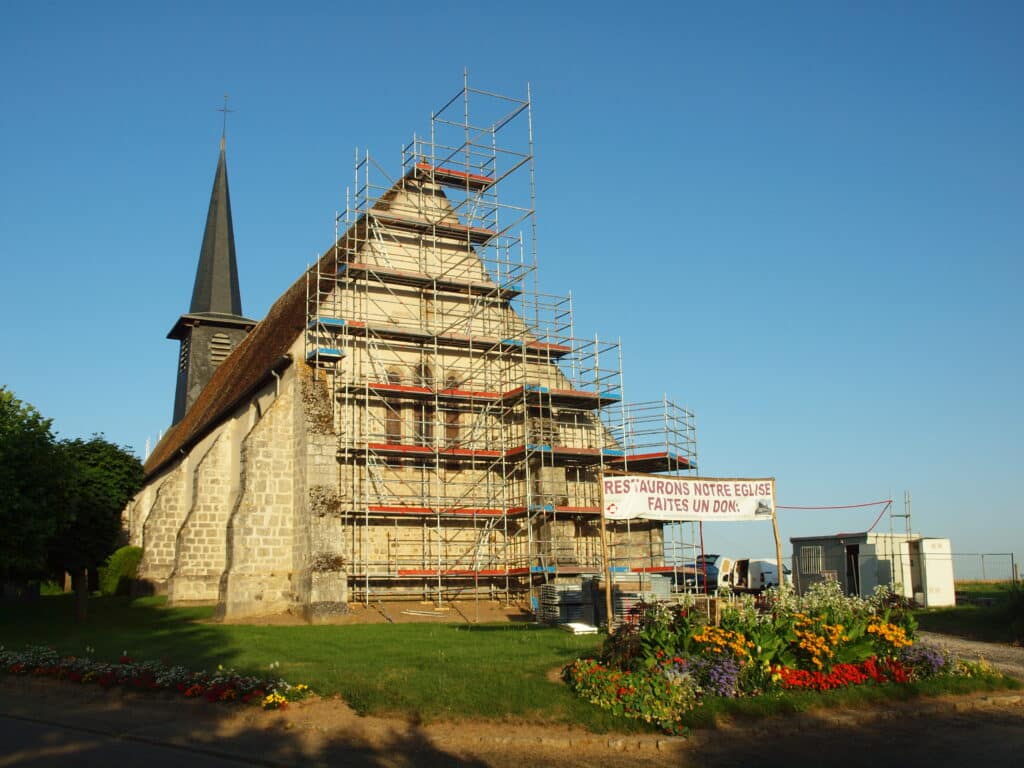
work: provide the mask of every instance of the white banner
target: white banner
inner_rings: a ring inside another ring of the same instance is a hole
[[[772,520],[775,508],[775,478],[748,479],[730,478],[660,477],[648,475],[610,475],[603,478],[604,510],[606,519],[621,520],[640,518],[667,521],[735,521]]]

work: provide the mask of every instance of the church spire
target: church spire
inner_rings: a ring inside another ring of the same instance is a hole
[[[211,195],[190,308],[192,314],[213,314],[242,316],[242,312],[226,162],[225,141],[222,134],[220,152]]]
[[[242,311],[226,163],[225,136],[222,132],[219,156],[209,205],[189,312],[180,317],[167,336],[180,342],[179,360],[173,417],[173,424],[181,420],[207,384],[218,366],[225,360],[254,326],[257,322],[242,316]]]

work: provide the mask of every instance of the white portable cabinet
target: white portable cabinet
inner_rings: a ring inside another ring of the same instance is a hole
[[[920,555],[921,585],[924,596],[924,605],[929,608],[955,606],[954,574],[950,539],[942,538],[925,538],[920,540]]]

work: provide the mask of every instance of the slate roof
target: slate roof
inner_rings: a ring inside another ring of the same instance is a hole
[[[216,370],[199,396],[180,421],[172,425],[143,465],[147,481],[179,458],[219,425],[221,421],[252,395],[270,375],[271,368],[281,370],[288,365],[282,358],[295,340],[306,328],[306,278],[304,272],[274,304],[263,318]],[[330,275],[335,266],[335,246],[342,253],[349,253],[349,243],[365,241],[367,223],[364,216],[343,234],[336,245],[329,248],[319,259],[321,273]],[[401,179],[374,204],[374,209],[387,208],[389,200],[405,185],[410,174]],[[322,287],[328,291],[334,281],[327,279]]]
[[[157,445],[145,463],[144,468],[147,479],[178,458],[219,424],[221,420],[248,398],[268,376],[272,367],[283,368],[285,364],[280,359],[303,330],[305,319],[305,276],[303,275],[279,298],[266,315],[217,369],[199,396],[180,421],[172,426]]]
[[[225,144],[222,138],[219,157],[214,180],[189,314],[210,313],[225,315],[242,316],[242,311],[226,163]]]

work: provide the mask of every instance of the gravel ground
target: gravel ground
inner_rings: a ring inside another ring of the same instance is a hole
[[[982,659],[1000,672],[1024,680],[1024,647],[968,640],[949,635],[920,631],[917,634],[920,639],[947,649],[967,660],[975,660]]]

